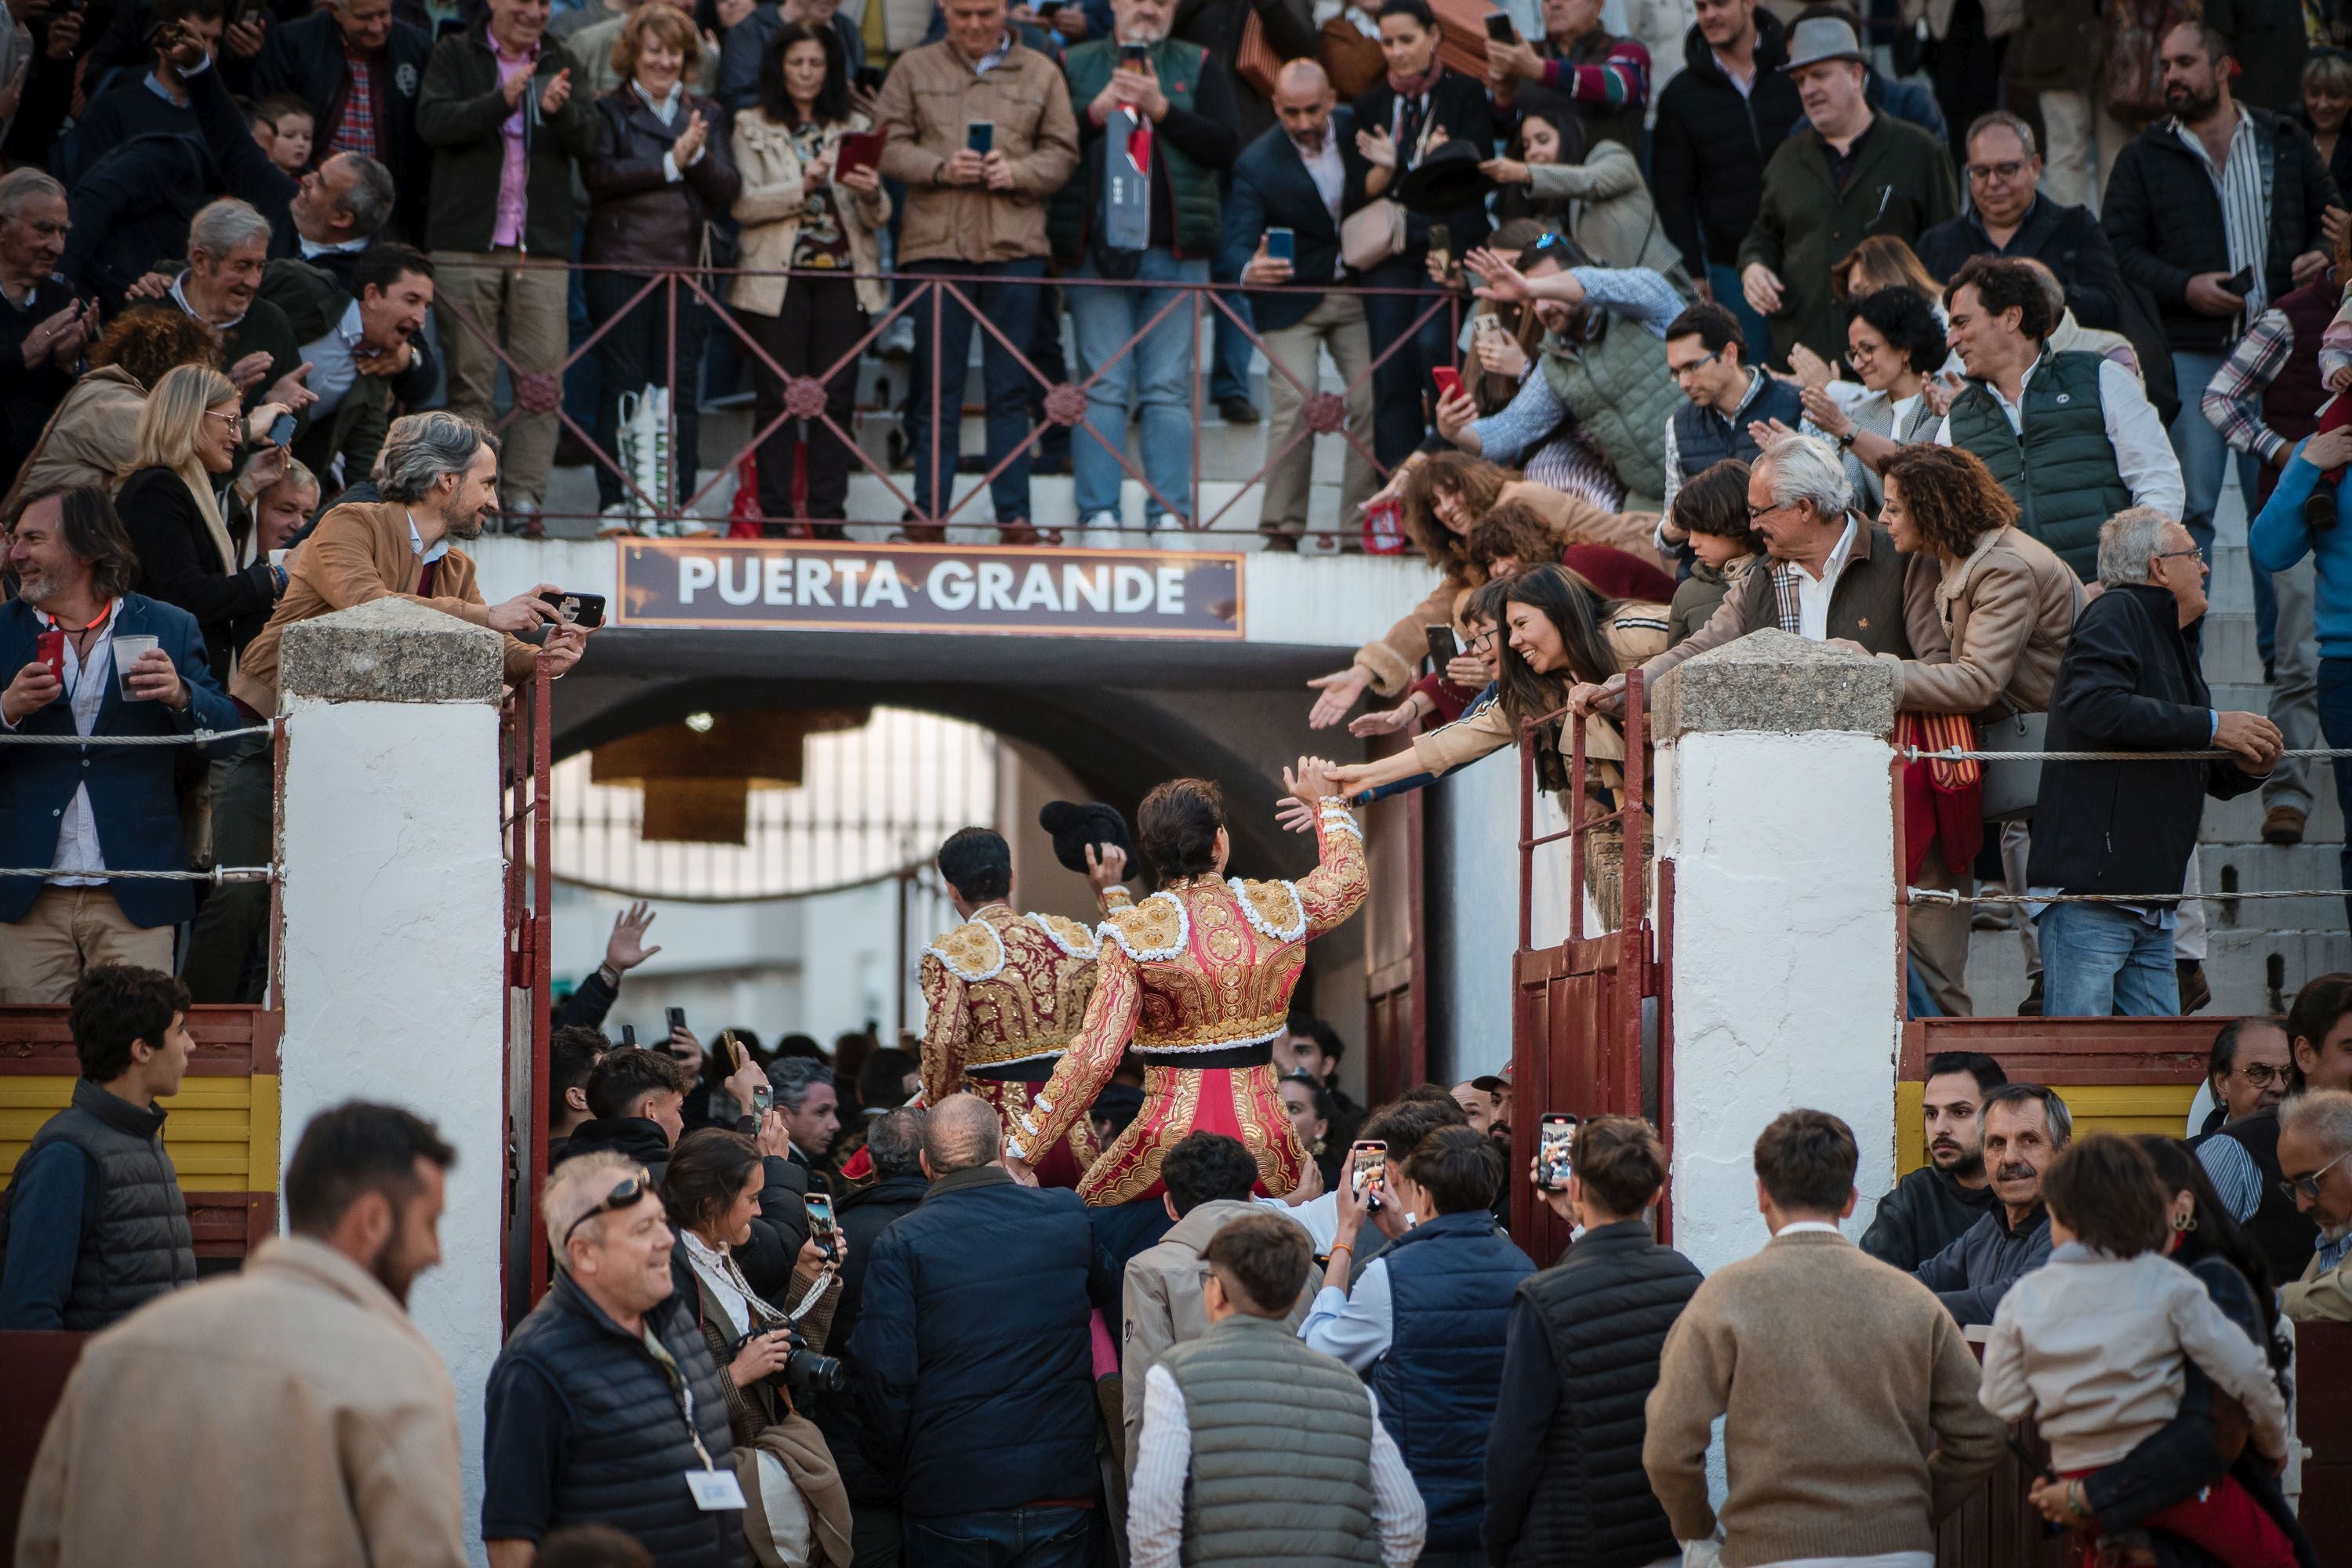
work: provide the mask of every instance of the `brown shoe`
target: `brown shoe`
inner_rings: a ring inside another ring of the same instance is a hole
[[[2268,844],[2289,847],[2300,844],[2305,837],[2307,820],[2306,812],[2289,805],[2273,805],[2266,812],[2262,827],[2262,838]]]
[[[1025,519],[999,524],[1000,544],[1006,547],[1031,547],[1055,546],[1061,544],[1061,533],[1055,530],[1039,530],[1031,526]]]
[[[2201,962],[2195,960],[2178,960],[2176,965],[2180,1016],[2185,1016],[2199,1012],[2211,1002],[2212,994]]]

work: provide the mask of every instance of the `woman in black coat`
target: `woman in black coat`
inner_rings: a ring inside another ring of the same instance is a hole
[[[594,429],[598,447],[619,461],[620,395],[666,386],[671,393],[671,494],[646,497],[667,510],[694,492],[698,463],[697,395],[710,314],[681,280],[662,284],[622,314],[652,272],[710,262],[711,224],[725,217],[740,189],[725,111],[714,102],[688,94],[683,84],[697,73],[703,46],[688,15],[667,5],[647,5],[630,16],[614,47],[614,65],[625,79],[595,103],[598,153],[580,165],[590,200],[583,260],[597,265],[583,279],[591,318],[612,326],[595,343],[602,386]],[[629,512],[646,510],[611,468],[596,467],[600,506],[616,531],[629,531]]]
[[[1439,32],[1427,0],[1385,0],[1378,19],[1389,75],[1353,104],[1357,147],[1370,164],[1360,189],[1347,193],[1349,213],[1382,196],[1393,196],[1396,183],[1446,142],[1466,142],[1475,150],[1473,163],[1494,156],[1495,136],[1487,92],[1480,80],[1448,70],[1437,57]],[[1367,288],[1416,292],[1370,293],[1362,297],[1371,348],[1376,359],[1392,343],[1412,340],[1375,368],[1375,455],[1384,468],[1399,464],[1422,442],[1430,426],[1423,412],[1425,393],[1433,400],[1431,369],[1454,363],[1452,313],[1440,308],[1415,329],[1414,319],[1439,300],[1441,291],[1427,275],[1432,223],[1443,223],[1454,263],[1484,239],[1488,229],[1483,201],[1474,198],[1459,209],[1433,216],[1408,211],[1404,249],[1357,279]]]
[[[247,550],[229,534],[215,486],[236,468],[239,447],[249,437],[259,440],[286,409],[266,403],[247,416],[240,412],[241,395],[227,377],[206,365],[175,367],[160,379],[140,413],[131,468],[116,497],[116,508],[140,563],[133,591],[186,610],[200,624],[213,675],[224,689],[241,648],[266,626],[288,579],[261,552],[243,560]],[[273,482],[286,461],[283,447],[268,447],[237,483],[251,494]]]

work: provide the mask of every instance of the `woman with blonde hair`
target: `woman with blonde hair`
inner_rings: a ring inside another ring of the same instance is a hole
[[[1881,289],[1906,286],[1916,289],[1934,304],[1941,306],[1944,291],[1907,243],[1894,236],[1875,235],[1865,237],[1832,267],[1832,291],[1840,302],[1852,303]]]
[[[287,458],[285,447],[267,443],[269,431],[288,409],[273,402],[241,415],[241,395],[227,376],[205,365],[182,365],[161,377],[140,410],[130,468],[116,500],[117,510],[141,564],[134,591],[189,611],[202,628],[213,675],[225,687],[236,654],[265,626],[286,584],[286,574],[269,563],[265,554],[245,562],[226,526],[218,488],[236,468],[241,446],[262,445],[236,483],[247,502],[277,480]]]

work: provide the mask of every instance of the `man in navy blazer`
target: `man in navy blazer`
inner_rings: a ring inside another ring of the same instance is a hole
[[[111,879],[109,871],[185,869],[189,864],[173,781],[179,746],[0,745],[0,866],[54,869],[58,875],[0,878],[0,1003],[63,1004],[84,970],[101,963],[127,963],[169,973],[174,927],[194,913],[190,882]],[[16,598],[0,606],[0,729],[11,735],[178,735],[240,728],[239,714],[212,679],[198,624],[184,610],[128,592],[138,563],[109,498],[95,487],[77,487],[26,501],[13,523],[6,556],[19,584]],[[154,646],[118,675],[114,655],[120,638],[152,637]],[[62,635],[63,679],[38,657],[38,640],[46,632]]]
[[[1339,107],[1328,77],[1314,60],[1296,60],[1282,68],[1272,100],[1279,122],[1249,143],[1234,164],[1225,219],[1223,264],[1252,289],[1247,299],[1267,357],[1272,415],[1266,451],[1276,458],[1266,475],[1259,527],[1270,549],[1295,550],[1307,524],[1313,437],[1301,437],[1308,398],[1318,385],[1318,348],[1327,349],[1343,384],[1349,446],[1346,458],[1340,513],[1343,522],[1373,492],[1371,352],[1362,304],[1351,294],[1313,292],[1297,285],[1330,285],[1345,280],[1339,244],[1340,214],[1362,204],[1365,163],[1356,151],[1350,111]],[[1294,256],[1287,263],[1269,254],[1268,226],[1290,229]]]

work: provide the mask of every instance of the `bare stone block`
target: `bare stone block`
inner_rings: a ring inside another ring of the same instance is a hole
[[[1776,628],[1756,632],[1685,661],[1661,681],[1652,699],[1652,735],[1660,743],[1688,733],[1738,731],[1787,733],[1837,731],[1892,736],[1895,716],[1894,675],[1888,661],[1813,641]]]
[[[399,597],[388,597],[288,626],[280,648],[280,686],[288,696],[341,701],[428,702],[499,702],[504,694],[502,635]]]

